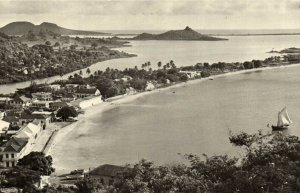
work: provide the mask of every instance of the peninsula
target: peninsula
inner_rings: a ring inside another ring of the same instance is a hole
[[[143,33],[131,39],[134,40],[182,40],[201,41],[215,41],[228,40],[223,38],[218,38],[202,34],[199,33],[187,26],[184,30],[174,30],[168,31],[164,33],[159,34],[155,34]]]

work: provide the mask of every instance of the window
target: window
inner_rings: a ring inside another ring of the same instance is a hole
[[[9,158],[9,154],[6,154],[6,158]]]
[[[14,154],[11,154],[11,158],[14,158]]]
[[[9,167],[9,162],[6,162],[6,167]]]
[[[15,162],[12,162],[12,167],[15,167]]]

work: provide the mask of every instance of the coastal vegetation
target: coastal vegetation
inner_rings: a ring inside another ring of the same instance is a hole
[[[45,32],[41,32],[37,34],[29,32],[28,36],[17,38],[9,37],[1,32],[0,37],[1,44],[0,47],[0,84],[19,82],[54,76],[59,75],[63,75],[79,69],[85,68],[94,63],[115,58],[128,57],[135,56],[122,52],[109,49],[104,45],[108,45],[115,47],[124,45],[127,42],[120,42],[112,40],[85,38],[56,37],[56,43],[52,43],[48,40],[53,40],[53,36],[55,36]],[[35,45],[29,46],[22,42],[32,42]],[[97,47],[92,47],[91,44],[97,42]],[[44,35],[47,37],[43,40]],[[30,38],[34,38],[31,41]]]
[[[250,69],[255,69],[264,67],[284,65],[290,64],[288,58],[276,56],[268,58],[264,60],[255,60],[242,62],[230,63],[221,62],[209,64],[210,63],[197,63],[196,65],[192,66],[177,67],[173,60],[165,64],[161,62],[154,64],[147,62],[141,64],[141,67],[136,66],[133,68],[128,68],[121,70],[108,68],[104,71],[100,71],[100,70],[92,72],[89,69],[89,77],[83,78],[80,72],[73,75],[69,76],[68,80],[62,80],[56,81],[52,84],[61,84],[62,86],[66,84],[81,84],[83,85],[88,84],[97,87],[100,91],[104,99],[120,95],[127,94],[132,88],[138,92],[141,92],[147,90],[147,85],[152,84],[157,88],[164,87],[189,80],[190,79],[198,79],[220,74]]]
[[[0,27],[0,32],[5,33],[9,35],[23,35],[28,33],[29,31],[38,32],[42,30],[45,31],[50,31],[57,34],[66,35],[101,35],[106,33],[100,32],[89,31],[75,30],[67,29],[59,26],[53,23],[45,22],[44,22],[39,25],[34,25],[33,23],[29,22],[21,21],[23,22],[13,22],[6,25],[1,28]]]
[[[164,165],[157,165],[151,161],[143,160],[133,165],[127,165],[125,171],[118,174],[117,180],[112,185],[103,185],[99,179],[86,178],[75,182],[75,187],[59,185],[55,186],[47,186],[40,190],[36,190],[32,192],[48,192],[97,193],[129,193],[138,192],[161,193],[171,193],[179,192],[184,193],[199,192],[215,193],[219,192],[228,193],[240,192],[247,193],[288,192],[300,192],[300,166],[299,162],[300,156],[300,142],[299,138],[295,136],[285,135],[281,133],[269,134],[265,134],[259,132],[255,134],[242,133],[238,134],[230,134],[229,140],[236,147],[242,148],[244,154],[239,158],[223,155],[208,156],[204,154],[201,156],[188,154],[184,156],[189,163],[184,163]],[[30,186],[29,181],[25,184]]]

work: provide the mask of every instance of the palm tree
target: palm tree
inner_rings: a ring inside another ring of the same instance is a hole
[[[88,68],[87,67],[86,73],[89,74],[91,73],[91,70]]]
[[[162,65],[162,62],[160,60],[157,65],[159,69]]]
[[[166,66],[168,68],[170,68],[170,63],[167,63]]]
[[[172,68],[176,68],[176,66],[173,60],[170,60],[170,64]]]

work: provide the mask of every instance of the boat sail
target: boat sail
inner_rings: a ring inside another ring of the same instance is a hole
[[[293,123],[288,114],[286,107],[282,109],[278,114],[278,119],[277,126],[273,126],[272,124],[272,129],[275,130],[280,130],[287,129],[289,125]]]

